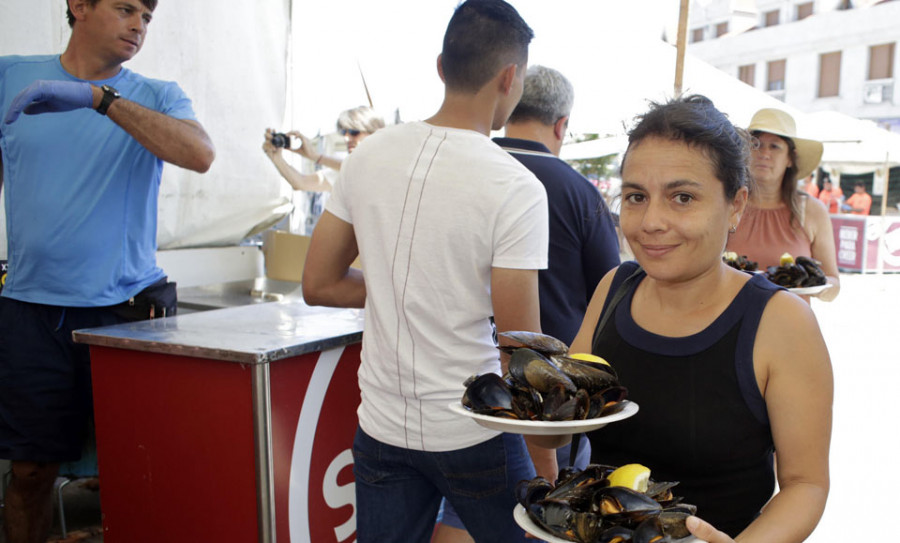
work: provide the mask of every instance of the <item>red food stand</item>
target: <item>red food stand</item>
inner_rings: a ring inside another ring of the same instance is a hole
[[[845,214],[831,215],[831,221],[834,234],[838,267],[841,271],[858,272],[872,272],[879,271],[896,272],[900,271],[900,216],[862,216]]]
[[[89,344],[91,350],[104,540],[108,543],[242,541],[277,542],[343,542],[355,539],[355,502],[350,449],[357,423],[356,410],[360,398],[357,383],[363,311],[313,308],[296,299],[187,314],[169,318],[75,332],[76,341]]]

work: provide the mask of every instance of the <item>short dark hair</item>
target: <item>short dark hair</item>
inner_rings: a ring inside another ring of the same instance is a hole
[[[157,7],[158,0],[141,0],[141,3],[148,9],[152,12]],[[71,10],[68,6],[68,1],[66,1],[67,9],[66,13],[68,21],[70,28],[74,28],[75,18]],[[101,0],[87,0],[88,5],[94,7]]]
[[[854,187],[861,187],[865,188],[866,187],[866,183],[865,182],[861,180],[857,180],[854,184]]]
[[[535,34],[511,5],[502,0],[467,0],[457,7],[447,27],[444,38],[441,61],[445,84],[450,90],[476,93],[507,64],[514,63],[520,66],[527,64],[529,43]]]
[[[727,116],[716,108],[711,100],[701,95],[692,95],[671,100],[665,104],[651,103],[650,111],[638,117],[638,123],[629,133],[629,144],[622,161],[623,166],[627,158],[628,152],[649,136],[682,142],[701,151],[711,160],[717,178],[723,183],[726,197],[732,199],[741,187],[748,186],[750,180],[748,169],[750,146],[749,134],[744,130],[736,127],[728,120]]]

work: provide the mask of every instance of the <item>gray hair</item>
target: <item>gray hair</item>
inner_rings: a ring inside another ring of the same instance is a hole
[[[570,114],[574,101],[574,90],[570,81],[558,71],[544,66],[535,65],[528,68],[525,79],[522,97],[509,119],[512,123],[532,120],[536,120],[546,125],[552,125],[561,118]]]
[[[356,130],[370,134],[385,126],[385,122],[382,117],[375,112],[375,110],[367,106],[361,106],[350,109],[341,112],[337,121],[337,130]]]

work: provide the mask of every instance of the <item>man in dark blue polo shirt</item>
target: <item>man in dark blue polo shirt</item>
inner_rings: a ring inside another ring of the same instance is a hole
[[[558,157],[565,135],[574,98],[572,84],[558,71],[542,66],[533,66],[528,69],[523,96],[507,123],[505,130],[506,137],[493,139],[536,175],[546,188],[549,208],[549,268],[539,272],[541,328],[543,332],[570,344],[579,330],[588,303],[598,283],[606,273],[620,263],[618,240],[612,216],[600,193],[587,179]]]

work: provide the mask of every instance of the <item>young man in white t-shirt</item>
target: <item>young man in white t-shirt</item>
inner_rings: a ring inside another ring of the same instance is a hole
[[[447,28],[437,68],[446,87],[442,108],[428,120],[386,128],[366,139],[344,163],[338,184],[314,233],[303,277],[303,295],[309,304],[367,308],[359,382],[361,391],[360,426],[353,446],[358,541],[428,541],[442,495],[448,498],[477,541],[525,541],[512,516],[515,483],[539,473],[555,478],[556,462],[553,450],[527,446],[521,436],[493,433],[452,412],[447,405],[460,400],[467,376],[503,370],[493,339],[492,316],[498,330],[540,330],[537,270],[547,266],[548,225],[546,195],[542,184],[522,165],[489,140],[490,131],[502,127],[521,96],[532,31],[511,6],[501,0],[469,0],[458,7]],[[359,254],[363,271],[349,268]]]

